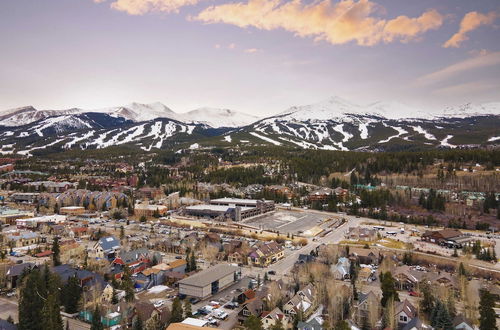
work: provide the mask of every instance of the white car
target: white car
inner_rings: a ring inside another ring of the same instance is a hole
[[[221,320],[225,320],[228,316],[228,315],[225,311],[218,309],[214,311],[214,316],[219,319]]]
[[[157,308],[162,307],[165,303],[165,301],[163,300],[158,300],[160,301],[156,301],[154,304],[154,307]]]

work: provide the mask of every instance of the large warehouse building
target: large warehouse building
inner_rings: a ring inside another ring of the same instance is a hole
[[[219,205],[236,206],[254,208],[258,209],[260,213],[264,213],[272,211],[276,208],[273,200],[259,200],[249,199],[227,198],[221,198],[219,199],[214,199],[210,201],[210,204],[215,205]]]
[[[194,216],[212,218],[217,218],[221,220],[229,219],[235,221],[240,221],[247,218],[275,210],[274,201],[268,200],[237,199],[235,198],[221,198],[219,199],[210,200],[210,204],[196,205],[186,207],[187,214]]]
[[[221,290],[237,281],[239,278],[241,271],[239,267],[226,264],[219,264],[209,268],[186,278],[181,280],[178,282],[179,294],[192,297],[203,299],[215,294]]]

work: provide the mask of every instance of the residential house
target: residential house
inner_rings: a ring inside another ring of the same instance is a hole
[[[29,271],[36,267],[38,267],[33,263],[28,263],[30,262],[26,263],[16,264],[9,267],[6,273],[6,280],[7,288],[12,289],[16,288],[17,286],[17,282],[21,274],[25,271]]]
[[[335,279],[340,280],[344,280],[349,278],[350,276],[350,263],[349,259],[344,257],[340,257],[336,265],[332,265],[331,268],[332,273]]]
[[[107,284],[103,291],[101,296],[101,300],[102,302],[111,303],[113,298],[113,293],[115,293],[117,300],[120,301],[125,298],[125,291],[123,290],[115,290],[111,284]]]
[[[119,240],[112,236],[104,237],[100,239],[93,245],[91,253],[94,257],[103,259],[104,258],[110,260],[114,259],[117,254],[120,250],[121,246]]]
[[[417,316],[417,310],[406,298],[405,300],[401,302],[397,302],[395,308],[395,315],[399,326],[402,327],[411,322],[411,320]]]
[[[422,321],[419,317],[415,317],[407,324],[401,329],[404,330],[431,330],[434,328],[429,325],[424,324]]]
[[[307,315],[313,311],[313,307],[315,300],[315,296],[316,290],[312,284],[309,284],[297,292],[288,302],[283,305],[283,311],[288,315],[296,315],[298,314]]]
[[[262,242],[257,244],[251,251],[247,259],[249,264],[254,266],[265,267],[283,258],[284,256],[284,250],[283,246],[279,244],[274,241],[268,242]]]
[[[276,308],[269,312],[263,312],[261,316],[262,325],[263,329],[269,329],[280,324],[283,329],[287,329],[290,325],[291,321],[290,317],[285,314],[277,307]]]
[[[12,242],[13,246],[16,247],[21,247],[33,245],[38,244],[40,240],[39,234],[34,232],[28,231],[24,231],[22,232],[18,232],[11,234],[7,236],[7,241]]]
[[[463,316],[464,315],[457,315],[454,319],[452,323],[454,329],[459,330],[474,330],[476,329],[471,321]]]
[[[379,261],[379,252],[371,249],[359,248],[355,247],[351,247],[349,251],[349,257],[354,260],[359,262],[361,264],[367,264],[378,265]]]
[[[262,314],[264,308],[264,304],[263,300],[258,297],[254,297],[254,298],[248,300],[243,303],[242,308],[238,313],[238,320],[240,324],[243,324],[246,319],[250,316],[252,315],[258,317]]]
[[[404,265],[396,268],[393,273],[393,277],[396,282],[396,288],[399,290],[409,291],[413,291],[417,290],[418,285],[421,281],[426,275],[427,273],[420,271],[416,270],[410,266]]]
[[[380,299],[372,290],[367,293],[358,293],[358,302],[356,308],[356,319],[358,325],[365,324],[369,324],[370,315],[375,307],[375,312],[378,315],[380,311],[379,310]]]
[[[149,320],[154,317],[159,317],[162,323],[167,323],[170,317],[170,313],[168,308],[159,309],[154,306],[155,305],[148,301],[137,301],[134,307],[133,318],[137,316],[140,317],[144,324]]]
[[[65,264],[56,266],[51,269],[54,274],[58,275],[61,280],[63,284],[67,282],[70,277],[76,277],[79,281],[80,285],[85,291],[94,290],[102,291],[106,287],[107,283],[101,275],[97,273],[84,269],[80,269],[74,268],[71,265]]]

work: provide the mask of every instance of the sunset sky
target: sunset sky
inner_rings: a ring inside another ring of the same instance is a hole
[[[470,102],[500,101],[500,2],[496,0],[372,0],[312,1],[258,0],[1,0],[0,5],[0,110],[29,105],[42,109],[58,109],[76,107],[91,109],[137,102],[148,103],[159,101],[178,112],[184,112],[201,106],[224,107],[261,116],[283,111],[290,106],[317,102],[335,95],[360,103],[368,103],[380,100],[395,100],[425,109]]]

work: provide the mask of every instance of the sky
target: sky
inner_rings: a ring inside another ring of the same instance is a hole
[[[469,102],[500,102],[500,2],[496,0],[418,0],[175,0],[1,0],[0,7],[0,110],[32,105],[39,109],[62,109],[75,107],[90,109],[123,105],[133,102],[147,103],[161,102],[177,112],[184,112],[203,106],[227,108],[260,116],[281,112],[291,106],[315,103],[335,95],[360,104],[382,101],[397,101],[425,109],[432,109]]]

